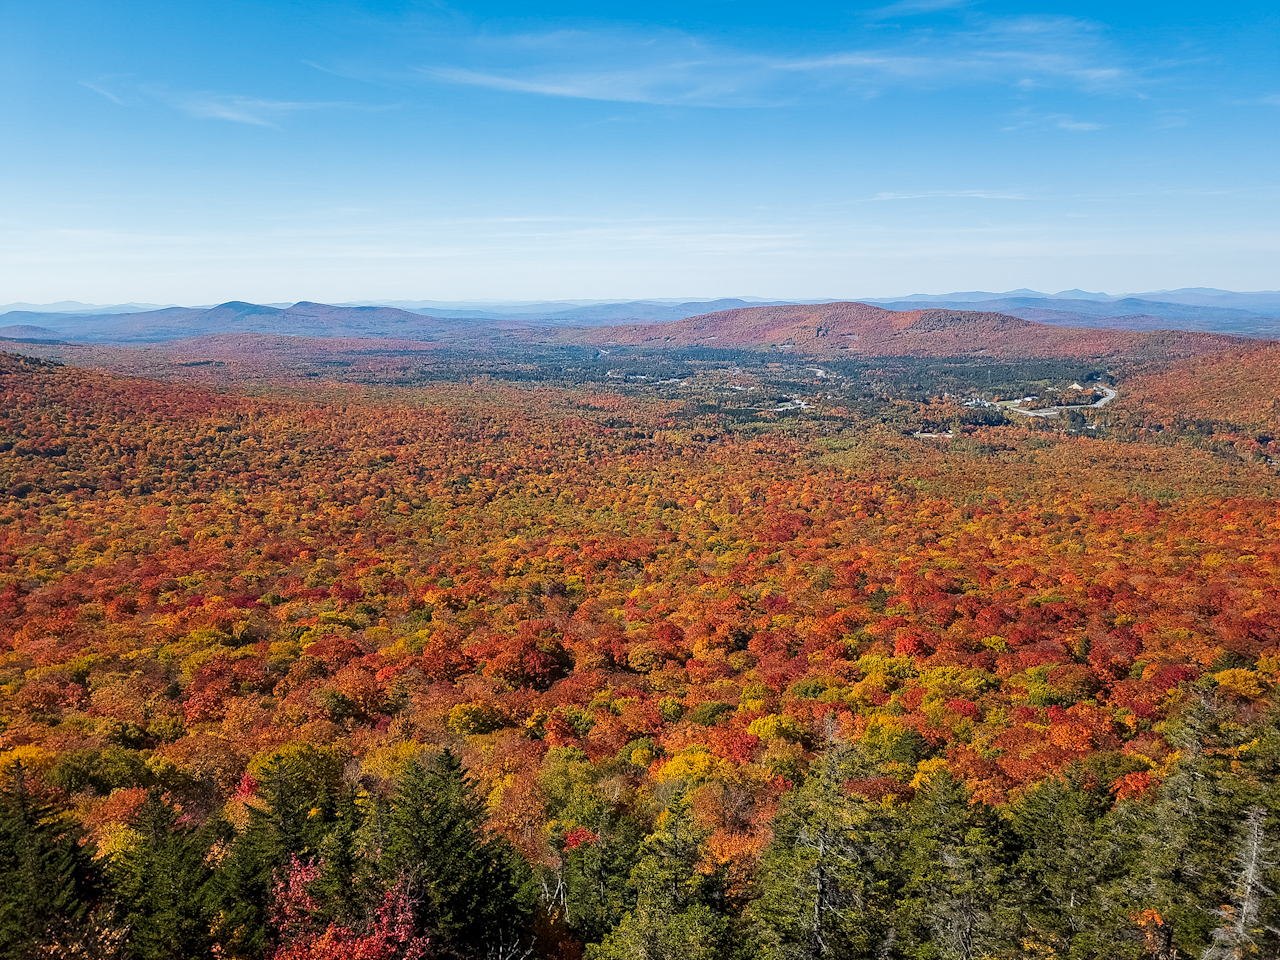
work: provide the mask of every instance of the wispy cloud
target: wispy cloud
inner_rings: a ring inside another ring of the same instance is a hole
[[[1030,196],[1025,194],[1002,191],[972,190],[963,191],[930,191],[915,193],[881,193],[865,199],[865,202],[927,199],[967,199],[1024,201],[1034,199]]]
[[[1095,24],[1066,17],[1021,16],[1002,18],[969,18],[958,28],[917,30],[896,44],[785,52],[736,49],[676,31],[570,30],[504,35],[483,34],[460,41],[450,56],[415,68],[418,74],[438,82],[535,95],[660,105],[755,106],[791,103],[821,89],[843,88],[861,96],[904,84],[944,87],[1003,84],[1027,90],[1055,86],[1097,91],[1137,88],[1141,72],[1118,60]],[[958,5],[950,0],[908,0],[881,11],[922,12]]]
[[[615,75],[566,76],[558,78],[525,79],[466,69],[442,67],[438,68],[422,68],[420,72],[432,78],[448,83],[481,87],[497,90],[567,97],[621,101],[634,101],[642,98],[635,81],[641,78],[625,78]]]
[[[204,91],[176,91],[166,88],[145,86],[138,89],[146,96],[195,118],[217,120],[262,127],[277,127],[287,117],[299,114],[332,110],[382,111],[396,109],[396,104],[374,105],[345,101],[317,101],[283,100]]]
[[[346,107],[351,105],[343,102],[316,102],[271,100],[231,95],[206,94],[200,93],[180,96],[171,101],[174,106],[194,117],[221,120],[258,126],[277,126],[276,121],[287,115],[302,112]]]
[[[724,77],[699,79],[688,75],[695,64],[671,64],[666,71],[657,72],[646,69],[614,71],[541,74],[529,77],[506,76],[495,73],[457,68],[422,68],[420,72],[434,79],[448,83],[481,87],[496,90],[581,99],[663,105],[725,105],[728,99],[740,95],[742,88]]]
[[[870,19],[892,19],[900,17],[927,14],[964,7],[968,5],[968,0],[899,0],[899,1],[867,12],[866,16]]]
[[[1031,128],[1053,128],[1075,132],[1089,132],[1103,129],[1105,125],[1094,122],[1080,120],[1071,115],[1057,113],[1039,114],[1026,108],[1017,112],[1013,121],[1002,129],[1007,132]]]
[[[94,92],[119,105],[124,105],[124,101],[119,97],[101,85],[89,81],[81,80],[79,84]]]
[[[671,106],[756,106],[777,102],[778,96],[765,80],[770,67],[763,56],[715,47],[691,36],[670,31],[654,34],[602,31],[559,30],[544,33],[481,37],[465,51],[475,63],[468,65],[444,64],[415,67],[416,74],[438,82],[510,92],[578,99]],[[491,66],[494,60],[504,63],[502,69]]]
[[[775,70],[799,73],[832,73],[867,79],[876,78],[918,78],[937,73],[941,65],[937,60],[926,55],[915,55],[904,53],[859,51],[855,52],[843,52],[808,58],[781,59],[770,61],[767,66]]]
[[[1083,132],[1093,131],[1102,129],[1102,125],[1096,123],[1079,121],[1069,118],[1062,118],[1058,120],[1056,125],[1061,129],[1072,131]]]
[[[343,101],[290,101],[202,91],[175,91],[166,87],[128,84],[129,92],[166,105],[197,118],[212,119],[265,127],[275,127],[280,119],[295,113],[331,109],[388,109],[384,107],[369,107]],[[119,105],[127,105],[124,99],[98,81],[80,80],[79,84]]]

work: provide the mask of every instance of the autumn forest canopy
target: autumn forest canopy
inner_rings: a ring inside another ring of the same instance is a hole
[[[886,311],[840,304],[731,311],[667,324],[497,337],[490,343],[231,335],[153,345],[1,344],[0,379],[0,957],[264,958],[685,960],[1275,957],[1280,948],[1280,360],[1272,343],[1204,334],[1037,328],[996,314]]]

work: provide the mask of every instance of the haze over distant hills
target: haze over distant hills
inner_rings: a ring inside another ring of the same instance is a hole
[[[448,302],[426,301],[404,301],[348,304],[354,306],[375,305],[401,308],[411,312],[443,318],[466,319],[509,319],[533,323],[564,325],[587,324],[592,325],[635,321],[664,322],[682,319],[703,313],[760,305],[772,305],[800,302],[830,302],[822,300],[802,301],[743,298],[693,299],[694,300],[665,299],[602,301],[551,301],[505,302],[462,301]]]
[[[466,334],[520,327],[580,327],[668,323],[719,312],[798,303],[804,305],[851,301],[770,301],[752,297],[696,300],[436,301],[386,301],[329,305],[304,301],[293,304],[254,304],[236,300],[211,307],[161,307],[139,303],[105,306],[66,301],[47,305],[11,304],[0,308],[0,339],[61,339],[85,342],[159,342],[233,332],[323,337],[395,337],[462,340]],[[997,293],[976,291],[856,301],[899,312],[942,309],[989,312],[1055,326],[1145,331],[1173,329],[1269,338],[1280,338],[1280,291],[1241,293],[1205,287],[1118,296],[1072,289],[1049,295],[1026,289]]]
[[[1026,298],[1048,300],[1095,301],[1099,303],[1113,303],[1134,299],[1160,303],[1200,306],[1234,307],[1265,315],[1280,311],[1280,291],[1238,292],[1206,287],[1190,287],[1171,290],[1125,293],[1116,295],[1073,289],[1050,294],[1024,288],[1005,292],[974,291],[943,294],[914,294],[902,297],[886,298],[858,298],[865,302],[881,304],[895,302],[959,302],[970,303],[1004,299]]]
[[[430,317],[390,307],[376,306],[334,306],[303,301],[286,307],[233,301],[208,308],[174,307],[145,312],[114,314],[47,314],[16,312],[0,315],[0,336],[15,339],[55,339],[85,342],[155,343],[226,333],[283,334],[308,337],[429,337],[459,328],[462,321]]]
[[[82,314],[115,314],[150,311],[175,306],[174,304],[131,303],[107,305],[89,304],[77,301],[61,301],[53,303],[40,304],[21,302],[0,305],[0,315],[11,312]]]
[[[945,308],[999,312],[1045,324],[1138,330],[1177,329],[1229,333],[1248,336],[1274,337],[1280,334],[1280,291],[1241,293],[1203,288],[1184,289],[1118,296],[1074,290],[1048,295],[1024,289],[1002,293],[972,292],[943,295],[917,295],[896,299],[870,299],[863,301],[894,310]]]
[[[1111,303],[1132,299],[1172,304],[1237,308],[1268,317],[1280,313],[1280,291],[1238,292],[1206,287],[1190,287],[1171,290],[1110,294],[1073,289],[1050,294],[1025,288],[1001,292],[974,291],[882,297],[785,299],[745,296],[730,298],[678,298],[530,300],[363,300],[338,302],[335,306],[381,306],[442,316],[457,312],[489,316],[547,316],[572,312],[612,313],[639,304],[676,310],[694,306],[714,308],[721,304],[757,306],[788,303],[863,302],[879,304],[903,302],[968,303],[1005,299],[1081,300]],[[165,309],[178,305],[135,302],[107,305],[68,301],[40,304],[21,302],[0,304],[0,314],[17,311],[45,313],[85,314],[125,314]],[[293,304],[286,302],[273,302],[264,305],[286,309]],[[214,304],[194,305],[193,309],[210,309]]]
[[[711,300],[573,301],[490,302],[478,301],[382,301],[327,305],[308,302],[257,304],[235,301],[212,306],[154,308],[136,304],[121,305],[117,308],[61,304],[45,305],[15,304],[0,307],[0,336],[31,336],[30,331],[16,334],[10,327],[41,328],[39,335],[91,340],[158,341],[234,330],[307,335],[399,335],[413,331],[399,328],[404,324],[414,325],[413,316],[430,320],[489,320],[541,325],[595,325],[622,322],[665,322],[719,310],[790,301],[769,301],[756,298],[723,298]],[[340,332],[334,324],[345,324]]]
[[[1165,361],[1243,347],[1249,338],[1198,330],[1120,330],[1095,327],[1047,325],[997,312],[930,306],[916,311],[894,310],[859,302],[742,306],[664,322],[539,324],[517,319],[482,320],[425,316],[388,306],[336,306],[304,302],[283,308],[234,301],[209,309],[175,308],[139,314],[62,318],[79,325],[75,336],[59,335],[58,329],[26,323],[0,328],[0,336],[16,340],[109,345],[105,348],[148,345],[206,356],[218,338],[235,337],[234,352],[251,354],[271,338],[320,345],[354,338],[372,348],[394,342],[424,349],[447,346],[505,352],[577,346],[606,352],[622,347],[664,350],[698,348],[760,351],[814,358],[866,357],[985,357],[1004,360],[1038,357]]]

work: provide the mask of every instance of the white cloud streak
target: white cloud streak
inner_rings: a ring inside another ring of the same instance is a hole
[[[195,118],[225,121],[259,127],[276,127],[288,117],[300,114],[334,110],[383,111],[396,109],[398,105],[375,105],[344,101],[307,101],[283,100],[207,91],[175,91],[166,87],[144,86],[137,89],[144,96]]]
[[[124,101],[113,93],[98,84],[88,81],[81,80],[79,84],[94,92],[119,105],[124,105]]]
[[[866,16],[873,20],[895,19],[900,17],[926,14],[961,8],[968,5],[967,0],[901,0],[868,12]]]
[[[277,120],[287,115],[300,112],[347,107],[351,104],[340,102],[305,102],[272,100],[230,95],[197,93],[179,96],[168,101],[175,107],[196,118],[215,119],[251,125],[268,127],[275,126]]]
[[[1030,195],[1010,192],[978,190],[968,190],[966,191],[932,191],[906,194],[902,193],[881,193],[866,199],[866,202],[901,200],[936,199],[969,199],[1025,201],[1033,199]]]
[[[891,86],[911,85],[935,88],[997,83],[1027,90],[1058,85],[1086,91],[1135,90],[1143,81],[1142,72],[1117,61],[1098,28],[1086,22],[1064,17],[1026,16],[983,20],[962,29],[914,31],[906,41],[893,45],[768,55],[720,46],[680,32],[571,31],[475,37],[461,41],[452,61],[418,66],[417,73],[437,82],[515,93],[616,102],[724,107],[762,106],[796,102],[814,89],[843,88],[852,94],[873,95]],[[929,0],[917,4],[895,5],[921,12],[939,8]]]
[[[644,69],[591,73],[547,74],[526,78],[459,68],[423,68],[419,71],[430,78],[451,84],[473,86],[502,91],[578,99],[662,105],[725,105],[725,98],[732,98],[739,90],[731,83],[699,82],[697,78],[689,75],[696,67],[686,64],[672,64],[660,74]]]
[[[1029,128],[1046,128],[1050,127],[1073,132],[1090,132],[1103,129],[1105,125],[1094,122],[1080,120],[1071,115],[1057,113],[1045,114],[1038,114],[1026,109],[1016,112],[1014,121],[1001,129],[1006,132]]]

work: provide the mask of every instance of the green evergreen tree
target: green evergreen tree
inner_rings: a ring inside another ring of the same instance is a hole
[[[607,800],[593,783],[573,784],[565,803],[557,804],[556,821],[575,825],[561,838],[558,869],[548,871],[544,881],[544,898],[580,942],[598,942],[620,921],[631,901],[629,877],[638,859],[643,832],[623,807]]]
[[[1164,735],[1178,748],[1179,758],[1152,797],[1119,802],[1108,819],[1112,841],[1119,846],[1126,867],[1106,891],[1120,917],[1159,915],[1159,922],[1148,922],[1140,934],[1130,926],[1129,937],[1141,937],[1147,951],[1161,960],[1201,955],[1221,923],[1217,910],[1229,900],[1232,883],[1232,840],[1237,834],[1248,798],[1229,788],[1223,777],[1225,763],[1220,757],[1207,755],[1205,745],[1217,739],[1216,720],[1207,704],[1196,701],[1176,723],[1170,723]]]
[[[321,906],[320,919],[353,928],[359,927],[366,917],[369,908],[381,893],[375,866],[366,853],[364,834],[365,813],[354,789],[347,787],[339,791],[332,804],[327,804],[330,821],[327,831],[318,845],[318,857],[322,870],[311,888]]]
[[[213,872],[206,861],[216,829],[200,830],[179,825],[179,815],[153,788],[135,818],[138,841],[118,858],[109,873],[114,893],[121,903],[131,953],[142,960],[192,959],[211,956],[214,914],[211,899]]]
[[[1021,913],[1020,940],[1059,955],[1090,958],[1121,957],[1134,952],[1136,944],[1125,944],[1116,937],[1115,920],[1127,923],[1127,918],[1115,917],[1111,902],[1101,893],[1119,877],[1122,867],[1103,827],[1111,805],[1109,796],[1096,789],[1084,789],[1082,771],[1073,771],[1067,776],[1049,779],[1032,789],[1010,812],[1011,827],[1020,850],[1011,879]]]
[[[898,881],[895,870],[902,816],[899,809],[848,795],[841,786],[836,769],[838,758],[831,757],[814,766],[805,784],[788,798],[774,826],[774,839],[763,857],[759,880],[760,897],[750,909],[768,956],[792,958],[849,957],[880,957],[889,954],[896,938],[892,900]]]
[[[382,858],[382,871],[386,884],[404,881],[414,905],[418,928],[431,934],[433,948],[473,957],[526,940],[534,897],[531,871],[517,852],[504,840],[484,832],[484,809],[458,759],[446,749],[430,772],[413,760],[402,775],[388,815],[386,844]]]
[[[921,786],[911,804],[911,826],[903,862],[906,878],[903,897],[899,902],[900,929],[905,935],[905,951],[909,956],[963,960],[1001,954],[1013,925],[1011,917],[1000,915],[1001,905],[1007,899],[1007,849],[999,820],[986,804],[971,804],[965,787],[946,772],[937,773]]]
[[[718,960],[731,954],[730,922],[725,913],[721,878],[696,871],[702,834],[694,825],[683,797],[675,798],[661,820],[659,829],[644,840],[641,859],[630,875],[635,904],[600,944],[587,946],[587,960]]]
[[[562,859],[569,927],[585,942],[598,941],[621,921],[629,902],[629,877],[636,864],[642,833],[628,817],[619,817],[602,822],[596,841],[564,852]]]
[[[260,791],[262,806],[250,806],[248,827],[234,841],[220,868],[212,897],[218,909],[217,940],[232,956],[254,959],[265,955],[271,939],[269,924],[272,890],[278,874],[294,854],[304,859],[315,858],[332,820],[333,798],[324,783],[307,764],[305,756],[274,757],[262,772]]]
[[[1230,900],[1218,913],[1225,922],[1212,933],[1212,944],[1203,955],[1203,960],[1242,960],[1246,957],[1258,955],[1264,939],[1274,941],[1275,929],[1269,929],[1262,919],[1263,905],[1274,894],[1264,881],[1265,874],[1276,866],[1276,858],[1266,832],[1266,809],[1259,804],[1247,809],[1241,828]]]
[[[38,956],[41,947],[56,942],[75,941],[87,928],[101,889],[101,878],[90,844],[85,843],[83,830],[62,816],[55,807],[34,797],[28,790],[25,771],[20,763],[13,768],[10,787],[0,794],[0,959],[5,960],[25,960]]]
[[[1270,708],[1255,726],[1245,732],[1248,748],[1240,753],[1245,762],[1243,774],[1254,788],[1240,846],[1240,854],[1246,854],[1258,809],[1263,813],[1257,826],[1259,845],[1253,891],[1257,899],[1255,920],[1249,935],[1258,956],[1280,956],[1280,704],[1273,700]],[[1236,885],[1237,895],[1244,893],[1247,871],[1243,869],[1248,857],[1239,855]]]

